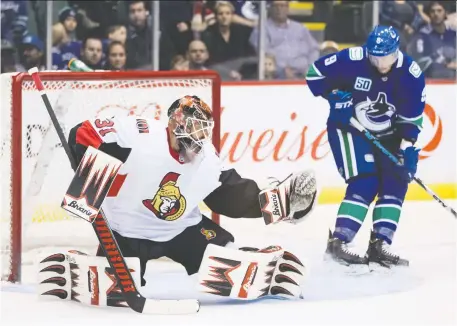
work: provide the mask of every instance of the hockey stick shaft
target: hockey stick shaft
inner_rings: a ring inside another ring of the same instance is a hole
[[[373,135],[362,125],[355,118],[351,118],[350,123],[357,129],[374,145],[390,159],[394,163],[399,166],[402,166],[400,160],[394,155],[387,150],[374,135]],[[448,211],[455,217],[457,218],[457,212],[453,208],[448,205],[435,193],[420,179],[417,176],[412,179],[420,186],[438,202],[444,208]]]
[[[130,308],[139,313],[158,314],[186,314],[198,312],[200,304],[197,300],[157,300],[144,298],[139,292],[136,287],[131,274],[112,231],[104,214],[101,208],[92,224],[96,235],[108,261],[110,266],[113,270],[118,285],[126,301]],[[38,68],[31,68],[29,72],[40,94],[63,147],[74,171],[77,167],[67,141],[50,102],[38,72]]]
[[[29,73],[32,77],[34,81],[35,85],[38,90],[47,110],[60,141],[66,153],[71,165],[72,169],[75,170],[77,166],[65,137],[64,133],[61,127],[47,95],[45,91],[44,86],[38,74],[38,70],[35,68],[29,69]]]

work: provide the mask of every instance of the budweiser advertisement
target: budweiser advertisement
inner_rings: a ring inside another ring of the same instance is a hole
[[[327,139],[325,127],[328,114],[328,103],[321,98],[315,98],[304,83],[283,85],[258,85],[252,84],[244,86],[228,85],[222,88],[222,116],[221,155],[225,161],[226,165],[236,167],[242,174],[261,180],[268,176],[285,177],[292,171],[311,168],[315,170],[320,190],[320,202],[338,202],[344,194],[345,183],[336,169]],[[418,175],[443,198],[456,198],[455,190],[457,181],[456,168],[456,84],[428,84],[423,128],[418,143],[421,149]],[[411,184],[407,199],[429,199],[429,195],[415,184]]]
[[[324,100],[313,96],[304,82],[265,83],[228,83],[221,86],[221,136],[220,140],[221,154],[226,167],[235,167],[243,176],[256,179],[262,186],[266,185],[267,177],[273,176],[279,178],[286,177],[289,173],[305,169],[313,169],[316,173],[320,194],[319,203],[339,202],[344,193],[345,184],[336,169],[327,139],[326,129],[326,121],[328,114],[328,103]],[[419,144],[422,148],[418,174],[442,198],[454,198],[456,181],[456,87],[453,83],[427,84],[427,95],[423,131],[420,136]],[[127,89],[113,89],[97,87],[97,89],[48,90],[49,96],[56,108],[62,107],[61,113],[66,132],[75,124],[95,115],[102,117],[117,115],[136,115],[166,121],[166,110],[176,97],[200,91],[204,100],[211,103],[211,97],[197,88],[188,88],[175,93],[164,89],[157,91],[131,88]],[[30,90],[22,93],[23,108],[28,112],[23,112],[23,145],[27,157],[36,157],[40,150],[41,144],[49,125],[49,120],[45,112],[37,111],[37,92]],[[415,184],[411,184],[407,199],[429,199],[428,194]],[[68,105],[82,107],[87,114],[76,108],[68,109]],[[23,180],[27,183],[29,173],[25,173]],[[63,168],[59,173],[59,177],[67,172]],[[71,180],[71,172],[68,168],[68,179]],[[27,172],[27,165],[23,168]]]

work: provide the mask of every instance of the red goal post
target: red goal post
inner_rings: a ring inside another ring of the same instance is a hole
[[[59,206],[63,189],[68,186],[73,173],[56,136],[49,118],[31,78],[27,73],[1,74],[2,95],[0,164],[2,173],[2,195],[0,209],[1,213],[2,237],[1,249],[2,257],[2,281],[21,282],[21,267],[24,262],[24,252],[39,247],[55,246],[57,235],[61,237],[65,244],[71,247],[71,237],[78,237],[77,230],[84,221],[72,221],[63,213]],[[69,129],[78,123],[96,115],[102,116],[115,114],[138,115],[165,121],[167,108],[174,100],[185,95],[196,95],[212,106],[215,123],[213,134],[213,141],[216,149],[220,150],[221,83],[219,75],[213,71],[120,71],[72,72],[64,71],[41,72],[40,76],[47,91],[57,116],[67,136]],[[213,213],[213,219],[219,222],[218,216]],[[60,231],[67,228],[68,235]]]

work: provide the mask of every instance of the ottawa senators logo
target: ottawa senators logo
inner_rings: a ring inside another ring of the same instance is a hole
[[[165,175],[160,184],[159,189],[156,193],[153,199],[147,199],[143,200],[144,206],[153,212],[157,217],[166,221],[174,221],[182,216],[186,208],[186,201],[180,192],[179,187],[176,186],[177,180],[181,174],[170,172]]]
[[[208,241],[216,237],[216,232],[212,230],[208,230],[204,228],[201,228],[200,232],[205,236]]]

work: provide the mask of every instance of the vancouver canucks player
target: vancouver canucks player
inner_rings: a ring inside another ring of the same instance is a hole
[[[425,101],[425,81],[421,70],[417,63],[399,50],[399,33],[393,27],[377,26],[370,34],[364,46],[350,48],[318,59],[309,69],[306,79],[312,93],[329,101],[330,112],[327,124],[328,138],[338,171],[347,183],[346,193],[337,213],[335,229],[329,238],[327,252],[333,259],[346,265],[376,263],[386,267],[394,265],[409,265],[408,261],[390,252],[389,248],[398,225],[408,185],[416,173],[419,149],[414,146],[420,132]],[[366,256],[362,257],[348,250],[347,244],[353,240],[367,215],[368,207],[376,200],[373,211],[373,229]],[[387,157],[368,142],[350,123],[351,116],[356,118],[365,128],[378,137],[386,148],[400,157],[403,162],[402,167],[395,166]]]

